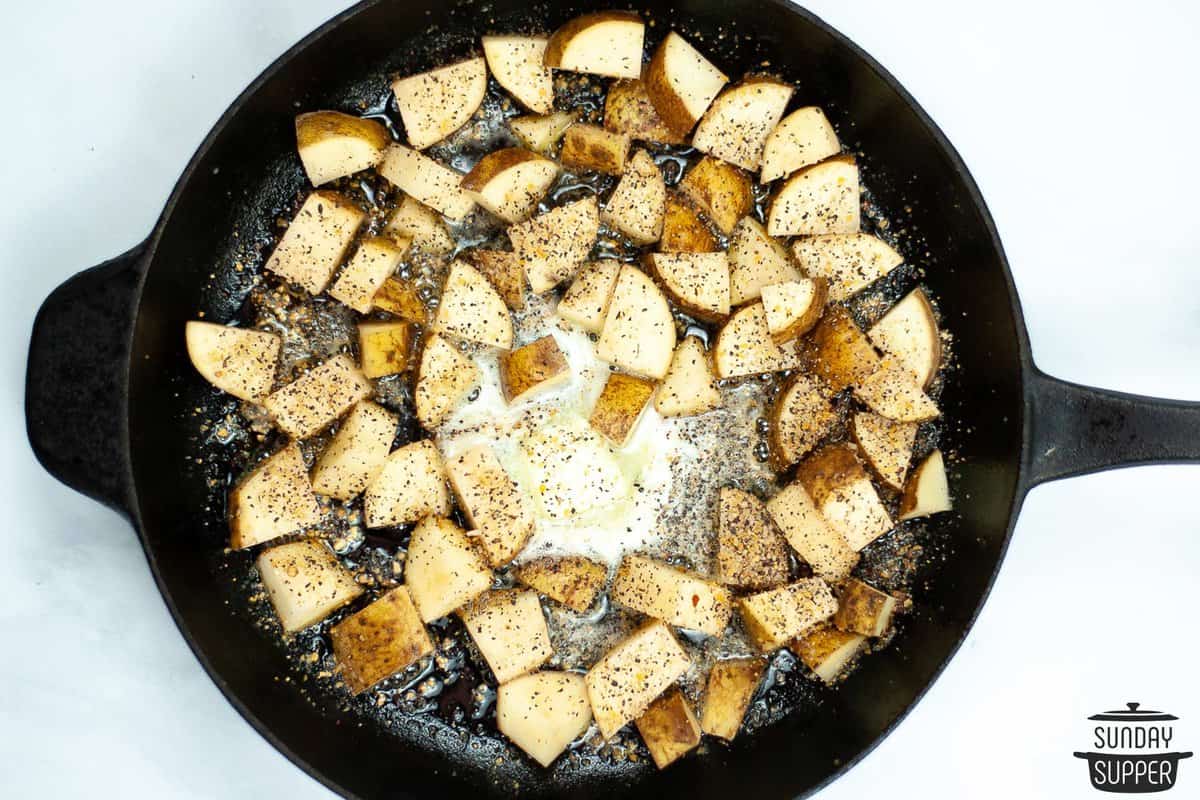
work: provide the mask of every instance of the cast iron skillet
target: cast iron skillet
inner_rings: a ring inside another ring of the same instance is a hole
[[[766,60],[799,86],[798,99],[824,106],[845,140],[861,154],[865,182],[896,223],[920,234],[903,245],[947,315],[958,366],[950,371],[942,403],[948,420],[942,447],[956,456],[951,480],[959,511],[931,528],[930,537],[944,536],[946,559],[916,580],[916,607],[891,647],[870,657],[838,690],[823,691],[801,711],[737,744],[683,761],[662,774],[586,775],[563,769],[543,774],[520,759],[485,759],[442,733],[397,735],[306,698],[296,687],[275,677],[290,674],[281,649],[230,610],[211,563],[225,536],[221,509],[209,506],[201,474],[185,468],[196,423],[189,412],[205,388],[186,362],[182,331],[199,306],[220,321],[233,315],[245,289],[230,266],[251,244],[268,242],[270,221],[305,183],[294,153],[293,119],[298,109],[352,109],[385,95],[388,72],[415,71],[466,52],[488,30],[550,29],[592,5],[567,3],[530,8],[517,0],[497,0],[486,5],[429,0],[361,3],[322,26],[269,67],[224,114],[187,167],[149,238],[128,252],[70,279],[47,298],[34,324],[28,367],[26,407],[29,438],[41,463],[65,484],[129,515],[160,588],[184,636],[216,683],[252,725],[306,772],[343,795],[365,797],[466,796],[469,791],[533,795],[730,797],[750,786],[763,798],[805,796],[845,770],[878,743],[923,694],[962,641],[991,586],[1026,491],[1045,481],[1122,465],[1200,460],[1200,405],[1100,391],[1048,378],[1033,363],[1014,286],[997,233],[976,186],[950,143],[904,89],[867,54],[812,15],[778,0],[732,4],[715,0],[646,0],[637,6],[661,22],[649,30],[651,46],[669,25],[701,37],[731,75]]]

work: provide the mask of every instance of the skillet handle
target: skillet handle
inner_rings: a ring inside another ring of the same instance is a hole
[[[127,381],[137,293],[143,271],[148,242],[143,242],[125,253],[70,278],[51,293],[43,303],[34,321],[27,364],[25,406],[27,434],[35,455],[46,470],[68,486],[123,513],[130,513],[132,484],[127,431]]]
[[[1200,463],[1200,403],[1153,398],[1087,387],[1050,377],[1033,366],[1027,386],[1027,409],[1031,416],[1031,440],[1024,471],[1029,488],[1053,480],[1125,466],[1170,463]]]

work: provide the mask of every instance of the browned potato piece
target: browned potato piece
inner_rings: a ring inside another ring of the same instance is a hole
[[[554,161],[520,147],[510,147],[489,152],[462,178],[461,186],[478,204],[505,222],[514,223],[528,218],[557,178],[559,168]]]
[[[718,228],[727,235],[731,233],[740,220],[750,212],[753,202],[750,179],[744,172],[732,165],[713,157],[705,156],[687,172],[679,186],[682,193],[704,211]]]
[[[868,340],[844,308],[837,306],[828,309],[810,335],[813,371],[826,381],[832,391],[838,392],[850,386],[860,384],[880,368],[881,360]]]
[[[272,540],[284,535],[298,532],[319,522],[322,515],[310,483],[303,457],[297,444],[292,442],[262,462],[240,482],[231,493],[228,501],[231,549],[241,549]]]
[[[386,280],[375,295],[373,301],[374,309],[394,314],[407,321],[422,325],[426,324],[428,317],[428,310],[412,283],[396,275]]]
[[[824,388],[817,379],[802,373],[797,373],[773,401],[770,412],[769,450],[773,467],[781,473],[802,458],[826,436],[831,432],[838,422],[838,416]]]
[[[551,389],[570,378],[570,368],[554,337],[547,335],[512,351],[502,354],[499,361],[501,386],[506,399],[510,404],[526,400]]]
[[[470,534],[477,539],[492,565],[497,567],[508,563],[521,551],[533,531],[534,523],[528,499],[503,468],[491,447],[484,443],[447,460],[446,465],[449,479],[463,513],[472,529]]]
[[[341,195],[326,191],[314,191],[306,199],[300,210],[292,220],[264,266],[269,271],[315,295],[323,292],[340,264],[366,215]]]
[[[376,166],[382,157],[383,150],[391,142],[387,131],[380,122],[334,111],[317,111],[297,115],[295,125],[298,152],[310,181],[315,186]]]
[[[595,243],[600,224],[598,202],[594,196],[568,203],[507,229],[515,252],[523,264],[532,292],[542,294],[575,275],[587,258]]]
[[[727,487],[720,489],[717,518],[718,522],[716,579],[723,584],[739,589],[760,590],[775,587],[787,582],[790,574],[787,544],[760,500],[747,492]]]
[[[307,438],[327,427],[356,403],[371,394],[372,386],[348,355],[339,354],[314,367],[298,379],[272,393],[263,400],[263,405],[281,430],[296,439]]]
[[[460,616],[471,637],[492,670],[498,683],[504,684],[539,667],[552,655],[553,651],[545,618],[536,591],[505,589],[488,592],[461,609]]]
[[[660,43],[645,71],[644,84],[654,106],[668,127],[686,137],[729,79],[683,37],[672,31]]]
[[[682,144],[686,142],[686,136],[677,135],[666,126],[655,109],[641,80],[618,80],[609,87],[606,97],[604,120],[605,127],[612,131],[625,134],[636,140],[667,144]]]
[[[831,582],[839,581],[847,577],[859,560],[859,555],[838,531],[834,530],[825,520],[802,484],[796,482],[787,486],[767,502],[767,508],[788,542],[812,568],[817,576]]]
[[[751,171],[757,171],[760,166],[767,137],[780,121],[794,90],[792,86],[766,76],[751,75],[722,92],[709,107],[693,133],[692,144],[699,150]]]
[[[764,660],[757,658],[720,660],[711,668],[704,697],[701,725],[702,730],[706,733],[729,741],[733,740],[739,731],[747,709],[760,683],[766,666]]]
[[[935,450],[917,467],[905,488],[900,505],[900,519],[903,520],[926,516],[952,510],[952,504],[943,456],[940,450]]]
[[[729,265],[725,253],[653,253],[645,255],[644,262],[668,295],[684,312],[701,321],[714,322],[727,318],[730,310],[729,287]]]
[[[666,201],[662,234],[659,245],[660,250],[664,252],[713,252],[718,250],[718,241],[689,202],[674,192],[668,191]]]
[[[797,477],[830,527],[840,533],[854,550],[860,551],[867,545],[893,528],[893,523],[851,445],[829,445],[810,456],[797,467]]]
[[[899,423],[873,413],[859,412],[852,419],[851,432],[864,458],[880,480],[895,491],[902,490],[912,456],[918,425],[914,423]]]
[[[646,407],[655,388],[655,383],[638,377],[621,373],[610,373],[603,389],[596,402],[588,423],[618,448],[623,447]]]
[[[676,760],[697,747],[701,741],[702,733],[694,712],[678,687],[672,687],[654,701],[636,721],[636,726],[658,769],[664,769]]]
[[[624,725],[642,714],[648,706],[690,668],[690,661],[669,628],[656,619],[642,626],[613,648],[591,667],[586,677],[588,696],[599,731],[604,738],[610,738]]]
[[[382,468],[367,487],[364,497],[364,521],[368,529],[412,523],[432,514],[445,515],[450,513],[451,504],[444,464],[439,452],[431,440],[420,440],[404,446],[390,453]]]
[[[362,314],[370,313],[373,303],[373,299],[380,288],[399,264],[409,246],[409,241],[381,236],[371,236],[362,240],[354,254],[342,270],[337,279],[328,291],[330,296]]]
[[[713,636],[720,636],[728,626],[732,612],[731,599],[726,589],[704,578],[674,566],[639,555],[627,555],[622,561],[613,583],[610,595],[613,602],[631,608],[675,626],[698,631]]]
[[[410,323],[403,321],[374,321],[358,323],[357,327],[359,340],[360,361],[363,374],[368,378],[376,378],[400,373],[407,370],[413,337]]]
[[[567,169],[577,171],[593,171],[613,175],[621,175],[624,171],[630,145],[630,138],[626,135],[612,132],[599,126],[583,123],[574,123],[564,134],[560,158],[562,165]]]
[[[465,255],[481,274],[489,280],[511,310],[522,310],[526,304],[524,300],[526,281],[523,267],[519,258],[513,252],[490,250],[473,250]]]
[[[534,589],[552,599],[577,612],[587,611],[593,604],[607,578],[607,570],[604,565],[576,556],[561,557],[545,557],[526,562],[513,568],[513,576],[519,582]]]
[[[841,588],[839,595],[839,608],[833,620],[834,625],[842,630],[873,637],[881,636],[889,626],[896,606],[896,598],[857,579],[850,579]]]
[[[831,618],[837,610],[837,602],[827,584],[819,578],[805,578],[788,585],[744,597],[739,602],[740,611],[748,633],[762,652],[771,652],[819,623]]]
[[[822,278],[797,280],[779,284],[763,286],[761,290],[762,299],[767,317],[768,330],[776,342],[785,342],[803,335],[813,328],[823,313],[827,297],[827,282]]]
[[[581,15],[574,18],[556,30],[550,38],[544,56],[544,65],[553,69],[587,73],[617,78],[636,78],[641,74],[645,25],[635,12],[608,10]]]
[[[509,128],[520,143],[531,150],[542,155],[550,156],[567,128],[575,122],[575,112],[557,112],[543,115],[531,115],[508,119]]]
[[[760,302],[750,304],[734,312],[720,329],[712,349],[712,356],[715,374],[719,379],[750,376],[792,369],[800,366],[800,355],[794,343],[786,343],[782,347],[774,342],[769,333],[763,306]]]
[[[434,652],[434,646],[416,610],[406,587],[400,585],[358,612],[335,625],[329,630],[334,654],[342,678],[351,693],[359,694]]]
[[[821,625],[811,630],[790,645],[804,663],[826,684],[833,684],[845,673],[847,668],[864,649],[866,645],[866,637],[858,634],[844,632],[828,625]]]

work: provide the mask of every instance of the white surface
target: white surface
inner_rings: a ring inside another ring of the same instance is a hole
[[[28,329],[41,298],[66,277],[133,244],[147,234],[180,170],[224,106],[277,54],[344,5],[330,0],[203,1],[95,3],[75,1],[14,6],[6,15],[0,61],[8,119],[0,129],[4,271],[2,429],[7,535],[0,576],[6,599],[0,608],[0,797],[327,798],[329,794],[272,750],[226,704],[185,647],[160,601],[133,536],[123,520],[55,483],[35,465],[23,435],[22,388]],[[1139,392],[1200,399],[1200,250],[1194,230],[1200,120],[1195,103],[1200,9],[1180,2],[1100,3],[820,0],[810,6],[880,59],[919,99],[960,149],[987,197],[1014,265],[1039,363],[1054,375]],[[1131,699],[1178,713],[1180,748],[1200,750],[1200,691],[1196,682],[1195,587],[1200,558],[1195,497],[1200,468],[1164,467],[1111,473],[1040,488],[1029,498],[995,591],[964,649],[906,723],[863,763],[821,795],[822,800],[847,800],[880,794],[942,798],[1096,798],[1071,751],[1088,747],[1083,717]],[[1200,762],[1184,762],[1177,798],[1200,793]]]

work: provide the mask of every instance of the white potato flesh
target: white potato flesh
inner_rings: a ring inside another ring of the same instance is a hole
[[[317,111],[298,115],[295,121],[297,149],[306,173],[313,186],[320,186],[331,181],[377,166],[390,140],[387,130],[379,122],[334,111]]]
[[[510,349],[513,342],[513,323],[506,304],[491,282],[474,267],[461,260],[455,260],[450,267],[432,328],[436,332],[504,350]]]
[[[495,566],[501,566],[512,560],[523,547],[533,531],[534,523],[528,499],[504,469],[490,446],[480,445],[449,459],[446,465],[450,481],[460,506],[472,529],[471,534],[478,539],[490,562]]]
[[[867,332],[868,337],[874,345],[895,358],[915,376],[919,385],[926,388],[932,383],[941,362],[941,340],[936,318],[928,298],[922,290],[917,289],[904,297],[874,325]]]
[[[263,404],[281,430],[297,439],[307,438],[328,426],[358,402],[372,394],[372,387],[349,355],[339,354],[311,369],[301,377],[272,393],[263,400]]]
[[[711,636],[720,636],[728,626],[732,613],[731,596],[725,588],[716,583],[668,564],[638,555],[628,555],[622,561],[613,583],[611,594],[613,602],[636,610],[674,626],[698,631]]]
[[[478,597],[492,586],[492,574],[482,555],[464,531],[451,521],[438,516],[427,516],[413,529],[405,563],[405,583],[422,621],[428,623],[446,616]]]
[[[767,137],[781,120],[794,90],[792,86],[769,78],[753,77],[723,91],[712,103],[697,125],[691,143],[699,150],[753,172],[759,170]]]
[[[764,286],[762,290],[762,298],[767,320],[768,331],[776,342],[784,342],[806,333],[815,324],[821,313],[824,297],[821,286],[813,279],[803,278],[798,280]]]
[[[514,250],[524,266],[532,292],[542,294],[575,275],[590,253],[597,237],[600,221],[597,199],[593,196],[556,208],[510,227],[508,231]]]
[[[640,76],[642,69],[644,38],[644,22],[633,12],[603,11],[577,17],[565,24],[552,35],[546,51],[544,62],[546,66],[554,69],[594,74],[608,77],[636,79]]]
[[[416,150],[394,143],[388,148],[378,169],[378,173],[399,189],[418,201],[454,220],[462,220],[475,208],[475,202],[460,186],[463,175]]]
[[[521,148],[504,148],[486,154],[462,180],[462,186],[478,204],[507,223],[513,223],[528,219],[558,176],[558,165],[553,161]]]
[[[300,532],[317,524],[323,517],[309,480],[308,472],[298,445],[292,442],[262,462],[234,488],[229,497],[230,545],[232,549],[241,549],[272,540],[288,534]]]
[[[599,333],[602,329],[621,268],[621,263],[614,259],[602,259],[590,263],[580,271],[557,306],[557,312],[560,317],[591,333]]]
[[[623,726],[642,714],[651,703],[690,668],[690,660],[669,628],[659,620],[641,627],[613,648],[591,667],[586,677],[588,696],[597,726],[605,739],[611,738]]]
[[[392,275],[407,251],[407,245],[386,237],[371,237],[364,239],[329,290],[329,295],[363,315],[371,312],[375,295],[386,280]]]
[[[554,654],[546,621],[537,592],[530,590],[504,589],[489,592],[462,608],[460,616],[472,639],[491,669],[498,683],[504,684],[538,668]]]
[[[424,345],[418,369],[414,400],[418,420],[428,430],[435,430],[480,382],[481,374],[475,363],[444,337],[431,333]]]
[[[316,624],[363,593],[363,589],[355,580],[353,575],[341,565],[327,545],[320,541],[304,540],[265,549],[256,560],[256,566],[269,598],[285,632],[292,633]]]
[[[676,334],[673,314],[665,296],[650,277],[632,265],[622,265],[596,349],[599,358],[640,376],[657,379],[664,377],[670,365],[676,342]]]
[[[701,414],[722,406],[722,397],[717,385],[702,341],[696,336],[687,336],[680,342],[673,355],[670,366],[659,387],[654,400],[655,409],[664,417]]]
[[[542,671],[523,676],[500,686],[497,690],[496,703],[497,726],[502,733],[543,767],[547,767],[590,727],[592,718],[585,677],[574,672]]]
[[[779,188],[772,199],[767,212],[767,232],[773,236],[800,236],[859,232],[861,223],[860,186],[857,166],[852,156],[837,156],[803,169],[790,176]]]
[[[529,149],[544,155],[551,155],[555,147],[566,131],[576,120],[572,112],[556,112],[548,114],[524,116],[510,119],[508,123],[511,131],[521,144]]]
[[[393,81],[392,87],[410,146],[421,150],[442,140],[462,127],[482,104],[487,89],[487,66],[484,58],[478,57]]]
[[[364,214],[346,199],[332,192],[318,191],[307,196],[300,210],[292,220],[264,266],[269,271],[315,295],[324,291],[339,266],[365,218]]]
[[[351,410],[333,438],[323,451],[312,472],[312,486],[317,493],[340,500],[351,500],[364,490],[382,467],[388,456],[399,422],[397,415],[372,402],[362,401]]]
[[[413,248],[427,253],[441,255],[453,252],[457,245],[440,214],[411,196],[405,196],[385,227],[383,233],[394,238],[409,241]]]
[[[842,534],[828,524],[803,486],[797,482],[787,486],[767,502],[768,511],[792,548],[810,565],[817,576],[831,582],[839,581],[847,577],[859,560],[859,555],[850,545]]]
[[[548,114],[553,111],[554,92],[552,71],[544,66],[544,56],[548,41],[548,36],[493,35],[480,37],[488,68],[499,84],[520,104],[536,114]]]
[[[837,610],[837,601],[827,583],[819,578],[805,578],[788,585],[743,597],[739,602],[742,618],[752,639],[762,652],[770,652],[833,616]]]
[[[781,120],[765,141],[760,177],[761,182],[765,184],[786,176],[800,169],[836,155],[841,152],[841,146],[834,130],[820,107],[808,106],[796,110]]]
[[[451,509],[451,500],[444,465],[437,449],[430,440],[421,440],[404,446],[392,452],[366,489],[364,497],[364,522],[369,529],[411,523],[430,515],[448,515]]]
[[[672,30],[661,42],[646,70],[644,81],[647,93],[661,119],[674,131],[681,135],[687,135],[702,117],[729,79],[685,38]]]
[[[764,227],[751,216],[747,216],[738,223],[729,240],[728,253],[730,268],[731,304],[737,307],[759,298],[763,286],[798,280],[803,277],[783,243],[768,235]]]
[[[728,316],[730,311],[729,264],[725,252],[710,253],[656,253],[647,255],[647,260],[670,296],[685,313],[704,321],[718,321]]]
[[[864,233],[817,235],[796,240],[791,247],[796,261],[809,277],[824,277],[829,283],[829,301],[840,302],[850,298],[904,262],[903,257],[886,243],[874,236]]]
[[[953,510],[943,455],[940,450],[935,450],[914,470],[901,500],[900,511],[900,520],[910,519]]]
[[[667,192],[664,177],[651,156],[643,150],[638,150],[628,162],[625,172],[602,212],[602,220],[619,231],[637,245],[647,245],[656,242],[661,236],[665,217]]]
[[[877,414],[899,422],[925,422],[936,418],[941,414],[938,406],[922,389],[910,371],[894,359],[886,359],[878,369],[854,388],[855,396]]]
[[[257,402],[269,393],[273,385],[282,341],[276,334],[249,329],[238,328],[202,321],[189,321],[185,328],[186,347],[193,366],[213,386],[242,400]]]
[[[801,361],[798,349],[791,342],[781,346],[774,341],[769,332],[765,310],[761,301],[746,306],[733,314],[720,329],[713,348],[713,360],[716,374],[719,379],[757,375],[797,368]]]

